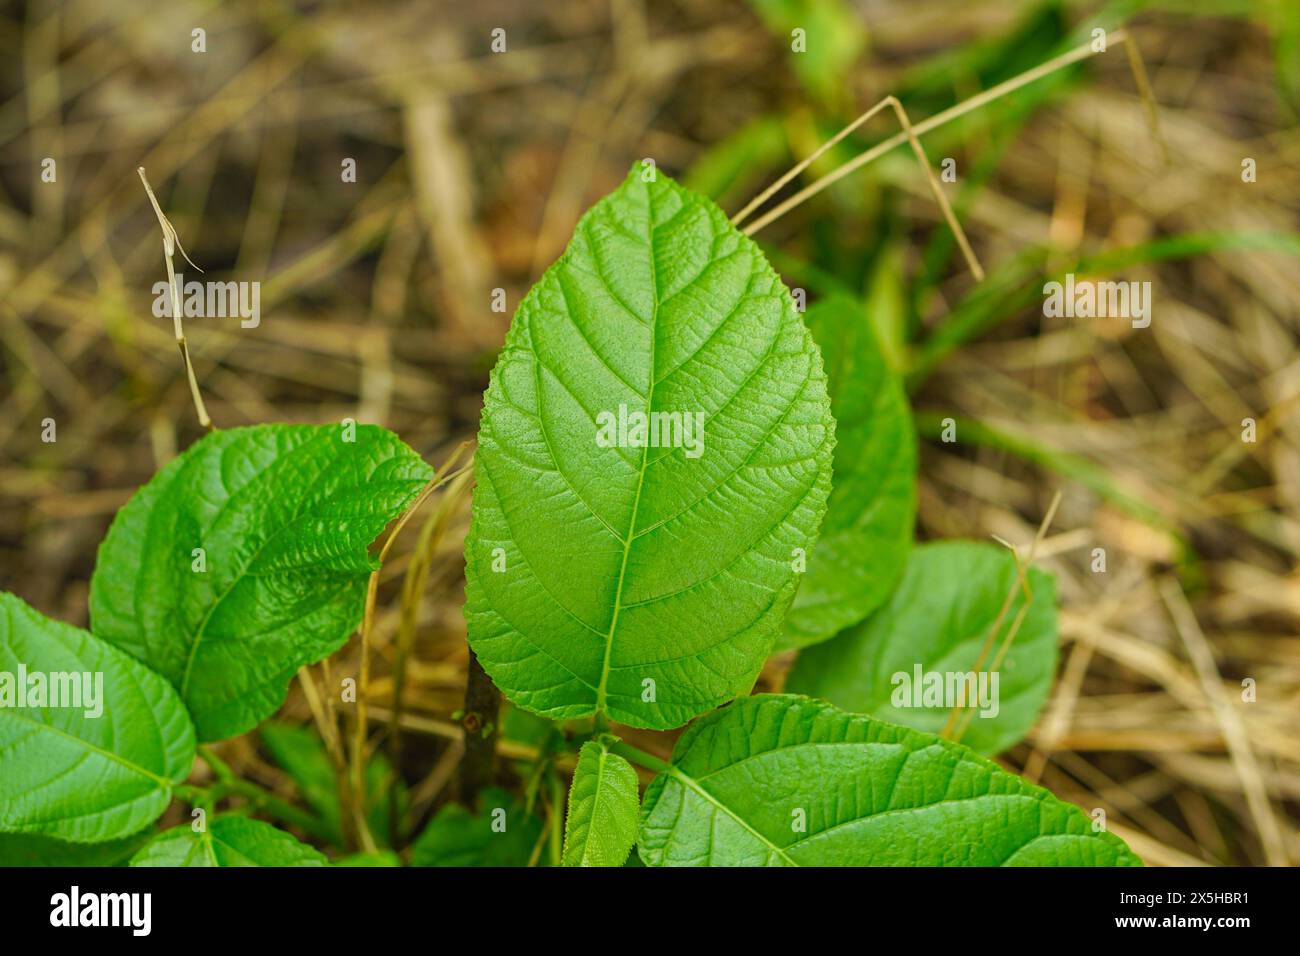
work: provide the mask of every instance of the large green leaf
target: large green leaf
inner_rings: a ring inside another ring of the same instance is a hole
[[[412,845],[410,863],[416,867],[525,867],[542,833],[543,821],[528,812],[523,804],[501,788],[487,788],[480,794],[478,802],[480,812],[476,814],[457,804],[448,804],[441,809]]]
[[[190,825],[181,825],[166,831],[154,838],[131,859],[130,866],[159,867],[298,867],[327,865],[327,859],[315,849],[298,841],[295,837],[265,822],[235,815],[224,815],[211,818],[205,830],[196,833]]]
[[[278,708],[297,669],[337,650],[361,621],[368,576],[377,564],[367,549],[388,523],[408,507],[433,474],[429,466],[390,432],[374,426],[269,425],[212,432],[168,465],[120,510],[101,546],[91,586],[90,605],[93,631],[165,675],[180,692],[203,742],[244,733]]]
[[[636,837],[639,786],[635,769],[623,758],[611,752],[602,741],[588,741],[582,746],[570,789],[562,862],[566,866],[595,866],[618,867],[625,863]]]
[[[166,681],[132,658],[83,630],[44,617],[12,594],[0,593],[0,831],[40,835],[74,843],[102,843],[135,834],[160,816],[171,800],[173,787],[188,776],[195,753],[194,729],[180,699]]]
[[[1014,559],[1007,549],[991,543],[948,541],[921,545],[913,551],[903,577],[887,604],[867,621],[828,642],[802,652],[786,682],[787,691],[819,697],[851,711],[935,733],[942,732],[956,703],[969,711],[960,741],[985,754],[995,754],[1019,741],[1035,722],[1048,696],[1057,664],[1055,587],[1052,577],[1031,567],[1028,578],[1033,599],[1003,659],[997,663],[999,649],[1024,604]],[[973,672],[1012,589],[1015,597],[1003,616],[982,667],[983,678]]]
[[[901,574],[911,545],[916,507],[916,435],[901,379],[888,365],[876,340],[876,333],[860,302],[838,295],[813,305],[804,317],[825,359],[836,429],[832,491],[821,534],[787,616],[780,647],[802,647],[830,638],[842,629],[861,621],[884,601]]]
[[[0,834],[0,868],[17,867],[111,867],[125,864],[151,836],[151,831],[146,829],[130,836],[99,843],[73,843],[33,834]]]
[[[864,865],[1085,866],[1140,865],[1140,861],[1116,836],[1094,831],[1089,816],[959,744],[843,711],[821,701],[787,695],[760,695],[739,701],[696,722],[678,740],[669,769],[655,778],[644,797],[638,843],[639,854],[649,865]]]
[[[796,548],[811,549],[829,490],[834,432],[820,356],[789,295],[754,243],[741,235],[714,204],[657,174],[650,183],[635,169],[621,187],[584,215],[566,252],[522,302],[490,382],[480,428],[472,528],[466,544],[468,636],[478,658],[500,688],[519,705],[557,719],[602,713],[637,727],[671,728],[749,689],[772,646],[796,583],[792,559]],[[609,417],[647,413],[677,415],[681,426],[663,447],[601,447]],[[703,415],[703,433],[687,434],[685,421]]]

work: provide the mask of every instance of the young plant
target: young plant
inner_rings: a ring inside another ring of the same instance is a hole
[[[852,306],[831,302],[812,321],[831,361],[831,389],[848,425],[839,456],[822,353],[763,254],[709,201],[678,186],[647,163],[583,217],[567,250],[520,305],[488,389],[480,431],[473,522],[466,544],[468,640],[488,674],[515,704],[553,720],[590,719],[597,736],[583,746],[572,780],[565,863],[620,863],[634,844],[646,865],[863,864],[1134,865],[1138,858],[1081,812],[954,742],[794,695],[759,695],[717,708],[747,693],[776,644],[814,644],[869,616],[902,570],[914,509],[914,440],[903,394]],[[991,750],[1019,737],[1041,705],[1056,655],[1050,579],[1034,573],[1019,607],[1038,599],[1033,617],[997,605],[1017,595],[1019,569],[1008,554],[977,546],[942,545],[919,550],[894,597],[865,627],[826,646],[871,688],[853,700],[871,710],[887,679],[863,646],[887,651],[891,642],[917,664],[963,661],[965,667],[1011,659],[1026,665],[998,730],[974,735]],[[667,762],[611,737],[610,722],[663,731],[694,720]],[[627,758],[657,774],[645,792],[634,839]],[[615,411],[637,425],[604,442],[597,425]],[[701,439],[688,448],[671,426],[695,416],[704,423]],[[897,556],[878,574],[862,575],[879,539]],[[826,547],[814,547],[829,496]],[[795,677],[816,686],[816,660]],[[805,569],[811,597],[795,599]]]
[[[90,592],[91,633],[45,618],[11,594],[0,595],[0,835],[0,857],[29,858],[61,853],[76,861],[79,855],[60,844],[97,845],[131,838],[156,821],[175,796],[182,795],[196,807],[192,827],[174,828],[131,850],[137,865],[320,864],[323,856],[265,823],[206,814],[222,795],[250,793],[209,751],[204,756],[221,778],[212,789],[185,787],[199,743],[219,741],[248,731],[277,710],[297,669],[337,651],[361,622],[369,577],[378,565],[368,546],[431,483],[432,469],[390,432],[346,421],[340,426],[261,426],[210,433],[167,466],[119,512],[99,552]]]
[[[992,545],[927,544],[908,553],[915,507],[915,437],[902,388],[852,300],[817,305],[807,324],[761,252],[709,201],[678,186],[647,163],[584,216],[568,249],[520,305],[486,395],[478,446],[472,525],[465,544],[467,637],[478,661],[512,703],[502,719],[508,736],[532,742],[522,795],[491,786],[472,808],[446,804],[409,848],[412,865],[624,865],[632,851],[647,865],[1138,865],[1135,855],[1078,810],[983,758],[1020,738],[1041,708],[1056,661],[1052,581]],[[254,809],[336,847],[357,827],[375,844],[337,864],[394,866],[401,833],[383,821],[406,800],[391,768],[354,747],[353,817],[323,742],[275,722],[262,727],[262,744],[297,782],[306,811],[241,780],[205,745],[251,731],[278,710],[298,669],[336,652],[364,619],[376,567],[369,545],[435,485],[432,469],[388,431],[346,422],[341,426],[262,426],[211,433],[166,467],[121,510],[101,547],[90,590],[91,632],[46,619],[12,595],[0,595],[0,860],[157,866],[322,865],[322,853],[245,812]],[[991,723],[962,724],[956,706],[891,695],[887,686],[911,668],[1014,672]],[[791,694],[746,696],[776,646],[806,647],[790,685],[831,702]],[[659,732],[689,724],[667,761],[619,739],[614,723]],[[177,796],[192,806],[191,823],[155,833],[150,829]],[[209,786],[187,784],[197,750],[216,777]],[[229,795],[248,801],[243,812],[215,812]],[[559,767],[574,766],[566,802]],[[641,797],[637,765],[654,775]]]

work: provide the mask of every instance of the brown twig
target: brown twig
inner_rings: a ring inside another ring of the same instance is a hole
[[[903,130],[821,177],[743,229],[745,235],[752,235],[835,182],[871,162],[905,142],[918,143],[919,137],[945,124],[1035,81],[1100,52],[1088,42],[910,127],[906,123]],[[778,188],[814,159],[888,102],[886,99],[862,116],[779,181]],[[1123,29],[1110,32],[1109,40],[1116,43],[1131,43],[1127,33]],[[1130,65],[1134,65],[1134,75],[1141,87],[1145,72],[1139,73],[1141,61],[1130,54]],[[746,207],[740,220],[776,190],[770,187],[761,197]],[[1154,123],[1154,115],[1152,111],[1149,115]],[[1144,102],[1153,102],[1144,97]]]
[[[468,446],[468,442],[461,442],[440,469],[398,520],[381,549],[378,558],[379,567],[369,577],[362,625],[360,630],[361,646],[358,673],[356,717],[352,740],[350,766],[350,785],[352,793],[352,815],[362,847],[368,852],[374,852],[373,839],[366,820],[365,766],[368,717],[367,713],[370,669],[370,650],[372,641],[379,574],[389,550],[408,521],[437,488],[460,475],[472,465],[458,471],[451,470]]]
[[[496,744],[499,733],[499,716],[501,694],[484,670],[471,648],[469,655],[464,712],[461,722],[464,731],[465,751],[461,763],[459,783],[460,801],[473,808],[479,792],[494,779]]]
[[[204,428],[212,428],[213,424],[203,401],[183,330],[180,292],[177,284],[173,258],[177,248],[191,266],[202,271],[187,255],[173,226],[164,214],[147,178],[144,167],[138,167],[137,171],[158,219],[162,230],[164,251],[170,290],[170,300],[176,341],[181,354],[190,389],[200,424]]]

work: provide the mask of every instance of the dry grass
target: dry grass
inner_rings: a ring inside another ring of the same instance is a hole
[[[235,320],[190,320],[185,329],[209,413],[220,428],[263,421],[335,421],[348,416],[388,425],[433,462],[473,435],[483,384],[509,316],[490,311],[491,288],[506,288],[510,310],[564,243],[577,216],[643,155],[675,174],[759,114],[784,115],[805,155],[811,111],[781,63],[782,51],[742,4],[589,0],[565,4],[393,2],[329,6],[307,18],[287,3],[32,3],[0,21],[0,487],[0,584],[48,613],[83,625],[95,549],[117,507],[162,464],[200,435],[169,321],[151,317],[152,284],[163,278],[157,223],[134,170],[143,165],[188,252],[210,275],[262,280],[262,325],[244,331]],[[1300,861],[1300,368],[1297,259],[1276,252],[1216,250],[1185,261],[1136,265],[1121,276],[1154,283],[1155,321],[1144,331],[1119,322],[1044,319],[1038,306],[1005,309],[993,330],[941,362],[913,395],[923,422],[946,416],[983,423],[1016,441],[926,442],[922,457],[919,534],[1031,540],[1056,490],[1063,503],[1036,559],[1059,579],[1063,657],[1054,699],[1030,739],[1002,759],[1109,821],[1149,863],[1264,864]],[[1131,24],[1147,62],[1171,161],[1154,148],[1126,61],[1117,55],[1089,67],[1088,78],[1029,118],[986,186],[957,210],[981,261],[993,271],[1029,244],[1050,244],[1056,261],[1190,231],[1298,232],[1300,133],[1276,93],[1269,37],[1258,23],[1150,12]],[[467,495],[459,495],[427,557],[427,586],[407,625],[414,634],[405,687],[406,768],[422,807],[438,799],[453,765],[466,662],[460,586]],[[918,61],[1004,32],[1034,3],[867,1],[872,50],[852,79],[858,110],[899,89]],[[856,195],[893,191],[912,229],[898,244],[909,277],[939,219],[925,180],[902,149],[763,231],[772,248],[805,256],[817,221],[832,217],[849,236],[872,233],[874,206]],[[391,719],[402,579],[419,534],[413,521],[382,573],[372,646],[370,723]],[[926,328],[938,327],[974,281],[954,262],[922,311]],[[229,759],[273,787],[284,783],[247,740],[227,747]],[[745,178],[756,189],[785,167],[756,161]],[[508,27],[508,54],[487,52],[494,26]],[[333,678],[358,666],[352,646],[332,662]],[[58,183],[39,182],[42,157],[58,158]],[[189,31],[205,27],[209,53],[190,53]],[[340,182],[341,158],[357,159],[358,182]],[[1257,159],[1259,182],[1240,182],[1244,156]],[[1244,417],[1259,421],[1258,442],[1241,442]],[[775,660],[762,682],[778,687],[787,661]],[[41,443],[44,418],[57,420],[58,443]],[[1095,547],[1107,549],[1106,573],[1089,571]],[[1242,679],[1256,681],[1258,700],[1241,702]],[[308,702],[296,692],[290,710],[310,720]]]

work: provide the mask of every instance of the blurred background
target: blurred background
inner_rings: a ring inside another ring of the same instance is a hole
[[[83,626],[95,550],[117,508],[164,463],[201,435],[169,319],[155,317],[153,284],[166,278],[159,226],[135,170],[142,165],[202,278],[261,282],[260,324],[242,329],[237,318],[185,321],[197,377],[216,426],[352,418],[387,425],[436,465],[475,431],[482,391],[515,305],[564,246],[578,216],[643,158],[733,211],[862,111],[893,93],[917,123],[1090,40],[1092,28],[1129,28],[1154,99],[1144,99],[1126,47],[1118,45],[973,110],[923,138],[932,168],[951,157],[959,176],[943,187],[989,276],[974,281],[907,146],[889,151],[756,234],[789,286],[859,296],[908,381],[922,439],[918,536],[1030,541],[1058,489],[1064,497],[1037,560],[1060,582],[1062,667],[1052,700],[1032,735],[1000,760],[1086,808],[1105,808],[1110,826],[1150,864],[1286,864],[1300,859],[1300,126],[1300,5],[1291,0],[1164,0],[1100,3],[993,0],[617,0],[329,3],[96,1],[8,3],[0,11],[0,584],[48,614]],[[460,555],[469,497],[451,498],[409,632],[403,770],[417,800],[432,806],[449,774],[466,672]],[[1152,325],[1043,316],[1043,282],[1064,272],[1153,283]],[[400,545],[384,570],[371,693],[378,725],[390,713],[400,591],[412,550]],[[886,110],[820,159],[784,196],[898,131]],[[230,760],[271,787],[284,783],[252,739],[230,744]],[[759,686],[780,689],[790,659],[774,658]],[[958,424],[958,442],[940,441],[944,418]],[[806,53],[791,50],[793,29],[805,31]],[[310,717],[296,691],[288,715]]]

